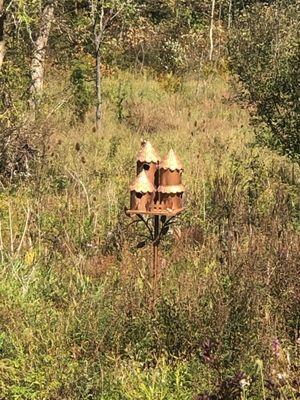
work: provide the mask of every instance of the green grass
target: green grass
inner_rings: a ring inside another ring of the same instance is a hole
[[[85,124],[70,125],[72,118],[70,104],[65,104],[46,122],[51,132],[49,157],[36,167],[27,181],[3,190],[0,195],[1,234],[0,299],[0,399],[177,399],[189,399],[206,392],[225,398],[262,399],[261,373],[265,393],[271,396],[276,391],[268,386],[267,379],[271,380],[282,399],[296,398],[297,338],[299,323],[298,293],[299,215],[298,191],[299,171],[284,159],[254,146],[247,112],[234,103],[226,78],[215,77],[199,82],[190,78],[179,83],[170,79],[158,81],[150,77],[120,73],[104,79],[104,124],[99,134],[93,133],[93,113],[89,114]],[[161,276],[155,307],[151,305],[152,288],[147,279],[151,259],[150,248],[136,250],[137,234],[122,210],[129,202],[128,186],[134,177],[135,159],[141,137],[148,138],[163,155],[172,145],[185,164],[186,212],[161,247]],[[233,377],[241,369],[251,384],[235,394],[224,390],[226,379],[231,379],[228,387],[240,387],[239,379],[235,384]],[[280,357],[272,354],[272,343],[276,337],[281,342]],[[212,343],[208,361],[204,358],[207,339]],[[283,372],[287,377],[283,384],[277,376]],[[263,360],[262,369],[257,368],[256,359]],[[47,115],[53,105],[49,100]]]

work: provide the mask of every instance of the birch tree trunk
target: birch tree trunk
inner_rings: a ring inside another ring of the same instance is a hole
[[[103,22],[104,14],[104,10],[102,7],[101,11],[99,21],[95,20],[94,31],[95,54],[96,62],[95,74],[96,92],[96,110],[95,114],[96,120],[96,131],[99,131],[101,123],[102,111],[102,96],[101,83],[102,85],[101,78],[101,45],[104,29]]]
[[[232,19],[232,0],[229,1],[228,16],[228,29],[232,28],[231,27]]]
[[[100,128],[102,109],[101,111],[102,102],[101,81],[101,60],[100,37],[98,36],[95,40],[95,47],[96,67],[95,73],[96,75],[96,125],[96,129],[98,132]]]
[[[213,51],[214,47],[213,36],[214,20],[215,4],[215,0],[212,0],[211,12],[210,25],[210,29],[209,34],[210,42],[209,59],[211,62],[212,60]]]
[[[4,6],[4,0],[0,0],[0,72],[2,66],[5,54],[5,49],[6,51],[5,44],[5,37],[4,32],[5,18],[6,16]]]
[[[54,18],[54,1],[48,1],[42,11],[42,14],[40,22],[39,31],[37,39],[35,43],[31,65],[31,83],[30,92],[31,94],[30,105],[33,110],[36,110],[41,97],[43,91],[44,71],[44,64],[46,53],[47,46],[52,23]]]

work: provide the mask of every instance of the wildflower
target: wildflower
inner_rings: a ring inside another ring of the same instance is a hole
[[[280,343],[277,337],[276,339],[274,339],[272,343],[272,347],[273,353],[276,358],[278,358],[280,354]]]
[[[250,382],[249,379],[244,378],[242,379],[241,379],[239,383],[240,383],[241,388],[246,388],[244,387],[250,386]]]
[[[208,364],[214,361],[214,357],[212,353],[213,347],[212,341],[209,339],[208,339],[204,341],[202,345],[202,355],[204,363]]]
[[[278,380],[282,383],[283,383],[285,382],[287,378],[287,374],[283,372],[284,373],[278,373],[277,376]]]

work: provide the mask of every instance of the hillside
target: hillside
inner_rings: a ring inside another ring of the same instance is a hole
[[[71,106],[66,99],[54,114],[51,103],[41,126],[46,135],[46,156],[40,157],[26,178],[0,190],[0,399],[17,399],[189,400],[194,399],[296,399],[299,392],[299,289],[299,168],[284,158],[254,145],[253,134],[248,122],[248,111],[237,104],[226,74],[211,74],[198,80],[191,77],[176,78],[172,75],[156,78],[146,73],[115,72],[106,76],[103,83],[104,105],[101,132],[95,132],[92,111],[88,113],[86,123],[73,122]],[[151,260],[151,248],[136,249],[140,234],[123,211],[129,203],[129,185],[135,175],[135,160],[141,137],[149,139],[163,155],[172,145],[185,165],[184,182],[187,189],[184,212],[161,245],[159,289],[153,306],[152,289],[148,277]],[[46,93],[60,92],[63,99],[69,97],[65,81],[54,76],[46,82]]]

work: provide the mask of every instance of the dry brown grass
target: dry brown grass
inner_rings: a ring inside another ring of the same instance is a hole
[[[127,102],[126,106],[128,110],[128,116],[126,119],[128,126],[139,134],[153,134],[158,132],[162,130],[166,131],[171,130],[176,130],[180,125],[180,115],[176,114],[172,105],[167,106],[163,107],[158,104],[154,104],[148,100],[143,100],[139,101],[135,101]]]
[[[131,105],[136,113],[133,129],[126,119],[118,120],[114,101],[106,103],[102,130],[99,136],[92,132],[93,121],[70,128],[68,109],[61,109],[65,119],[54,122],[57,127],[52,140],[52,155],[44,165],[38,182],[33,178],[16,187],[14,192],[4,191],[0,198],[1,224],[1,257],[0,314],[4,335],[3,359],[0,384],[5,399],[14,399],[16,391],[27,390],[25,398],[65,399],[90,398],[118,399],[126,393],[128,399],[142,398],[153,382],[162,382],[153,393],[173,393],[175,382],[181,382],[177,399],[191,398],[202,389],[214,392],[223,378],[242,368],[253,380],[251,398],[262,398],[254,359],[261,358],[265,362],[264,375],[270,377],[273,370],[278,374],[282,369],[289,374],[284,390],[287,394],[296,376],[296,340],[299,334],[299,231],[297,181],[300,173],[284,159],[250,145],[252,140],[246,111],[228,101],[230,91],[224,79],[212,79],[205,82],[189,79],[177,93],[166,91],[158,81],[142,76],[120,75],[105,80],[105,91],[114,90],[121,79],[128,79],[134,94],[143,92],[143,101],[138,94]],[[151,248],[136,250],[137,232],[122,211],[129,201],[128,186],[135,173],[135,155],[139,147],[140,133],[151,132],[151,139],[162,155],[172,145],[185,164],[184,180],[187,188],[186,211],[161,246],[161,277],[155,303],[149,278]],[[271,349],[274,338],[278,338],[284,351],[289,354],[291,365],[277,366]],[[213,342],[213,362],[203,362],[203,342]],[[21,248],[17,251],[26,222],[27,204],[30,208],[30,216]]]

